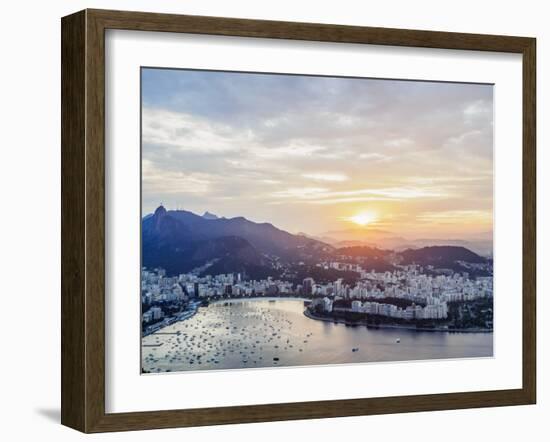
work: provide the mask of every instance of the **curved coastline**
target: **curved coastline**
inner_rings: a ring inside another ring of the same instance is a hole
[[[210,302],[212,304],[216,304],[235,301],[269,301],[286,300],[309,301],[311,299],[297,296],[275,296],[265,297],[261,296],[249,297],[243,296],[241,297],[234,297],[227,299],[220,299]]]
[[[493,333],[493,329],[475,329],[469,328],[465,329],[447,328],[431,328],[423,327],[419,328],[414,326],[394,324],[383,324],[373,325],[369,324],[365,321],[350,322],[340,318],[330,318],[317,316],[313,314],[306,308],[303,312],[304,316],[312,320],[342,324],[350,326],[365,326],[370,329],[395,329],[417,331],[447,333]],[[238,297],[227,299],[219,299],[211,302],[211,304],[230,303],[234,301],[270,301],[285,300],[308,301],[311,299],[297,296],[280,296],[264,297],[258,296],[256,297]],[[142,338],[161,331],[165,328],[179,322],[192,318],[197,312],[202,303],[196,303],[191,310],[185,312],[176,317],[170,318],[169,322],[162,324],[160,327],[148,332],[142,332]]]
[[[493,355],[493,334],[459,333],[416,333],[399,329],[382,329],[371,332],[365,328],[333,324],[308,317],[303,313],[308,303],[301,299],[259,298],[234,299],[230,303],[228,298],[204,308],[199,308],[196,315],[143,338],[141,347],[142,368],[151,373],[166,372],[247,368],[282,367],[396,361],[443,359],[469,357],[484,357]]]
[[[310,319],[315,320],[352,326],[365,326],[370,329],[395,329],[415,331],[435,332],[444,333],[493,333],[493,329],[474,329],[470,328],[466,329],[440,328],[419,328],[407,325],[391,324],[385,324],[373,325],[369,324],[365,321],[350,322],[340,318],[329,318],[317,316],[313,314],[307,309],[304,310],[304,315]]]
[[[158,324],[158,328],[151,330],[146,332],[142,331],[142,338],[157,333],[165,328],[178,322],[184,321],[191,318],[197,313],[200,303],[196,303],[188,310],[179,314],[179,315],[168,318],[164,321]]]
[[[194,304],[191,310],[188,310],[175,317],[168,318],[168,322],[161,322],[158,328],[145,332],[142,331],[141,337],[143,338],[161,331],[165,328],[178,322],[181,322],[192,318],[197,312],[203,301]],[[265,297],[258,296],[254,297],[236,297],[228,299],[220,299],[210,302],[210,304],[216,304],[237,301],[275,301],[281,299],[288,300],[307,301],[310,299],[296,296],[279,296]]]

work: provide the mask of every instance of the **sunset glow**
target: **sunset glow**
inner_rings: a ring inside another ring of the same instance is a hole
[[[349,218],[348,217],[349,221],[361,226],[365,226],[372,223],[376,221],[377,217],[372,213],[367,212],[363,212]]]
[[[141,259],[130,261],[141,268],[141,291],[142,373],[237,369],[439,359],[493,357],[493,85],[452,82],[361,78],[155,68],[141,68]]]
[[[200,214],[208,211],[222,217],[243,217],[256,222],[267,222],[287,231],[343,240],[361,240],[360,235],[372,235],[377,231],[389,238],[414,239],[492,239],[493,221],[493,90],[491,85],[476,84],[242,73],[151,69],[142,72],[143,99],[142,118],[142,199],[143,215],[153,212],[162,200],[168,209],[180,208]]]

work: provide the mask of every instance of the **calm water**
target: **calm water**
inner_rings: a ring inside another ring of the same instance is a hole
[[[302,300],[292,299],[279,299],[272,301],[262,300],[237,300],[213,303],[206,307],[201,307],[194,317],[167,327],[142,339],[143,369],[153,372],[307,365],[431,359],[493,356],[493,333],[452,333],[424,332],[390,329],[368,329],[364,326],[352,327],[309,319],[303,315],[304,306]],[[355,353],[352,348],[360,348]],[[401,343],[395,343],[398,337]]]

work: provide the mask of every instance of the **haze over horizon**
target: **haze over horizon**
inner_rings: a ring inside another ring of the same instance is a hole
[[[472,239],[492,234],[493,174],[493,89],[491,85],[218,72],[156,69],[145,68],[142,72],[142,214],[152,213],[161,201],[168,210],[185,209],[201,215],[207,211],[226,218],[241,216],[256,222],[267,222],[292,233],[304,232],[311,235],[320,235],[330,231],[354,230],[381,230],[410,239],[427,238]]]

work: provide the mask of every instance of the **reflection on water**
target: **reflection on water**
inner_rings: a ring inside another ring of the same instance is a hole
[[[142,368],[148,372],[155,372],[283,366],[295,366],[383,361],[405,361],[410,360],[493,356],[493,333],[456,333],[422,332],[392,329],[368,329],[364,326],[352,327],[309,319],[303,315],[303,300],[292,299],[262,300],[235,300],[212,303],[207,307],[201,307],[195,316],[187,320],[176,323],[142,339]]]

